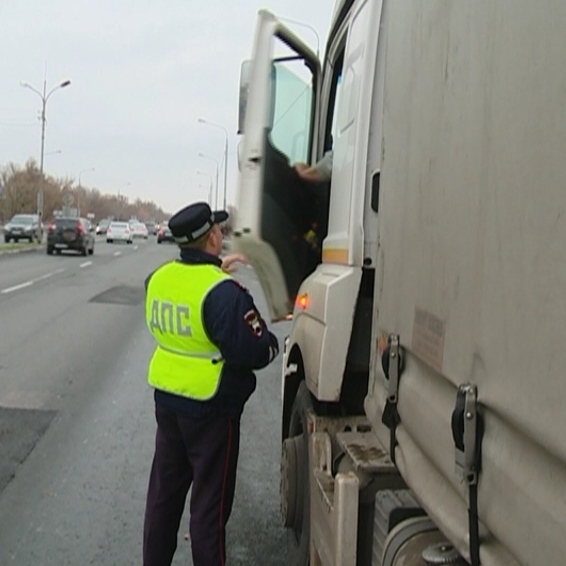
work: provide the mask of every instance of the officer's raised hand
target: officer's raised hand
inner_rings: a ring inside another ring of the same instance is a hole
[[[237,270],[237,267],[233,264],[237,263],[241,263],[245,265],[249,263],[246,257],[242,254],[238,253],[233,253],[235,254],[230,254],[226,256],[222,259],[222,263],[221,268],[225,273],[232,273]]]

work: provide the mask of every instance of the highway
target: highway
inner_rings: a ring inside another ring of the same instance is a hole
[[[124,566],[141,564],[141,541],[146,488],[153,450],[155,427],[152,392],[146,381],[146,366],[153,350],[153,341],[144,324],[144,281],[148,273],[177,254],[174,245],[157,245],[154,238],[129,245],[110,245],[98,238],[93,257],[68,254],[49,256],[42,250],[0,256],[0,564],[23,566]],[[279,514],[280,388],[280,358],[258,374],[258,387],[244,411],[238,481],[233,513],[228,526],[228,563],[232,565],[284,565],[285,536]],[[235,276],[251,291],[262,314],[268,313],[252,269],[241,266]],[[187,515],[183,518],[174,566],[191,564]],[[285,323],[273,327],[281,342],[289,327]]]

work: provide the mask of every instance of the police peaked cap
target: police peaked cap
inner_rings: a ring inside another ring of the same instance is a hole
[[[182,209],[172,216],[168,223],[170,229],[174,238],[175,242],[180,244],[194,242],[209,232],[213,225],[226,221],[228,217],[228,213],[223,210],[213,212],[206,202],[199,202],[190,205]]]

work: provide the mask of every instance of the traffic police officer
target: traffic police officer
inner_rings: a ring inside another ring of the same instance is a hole
[[[188,491],[192,484],[190,507],[190,533],[194,566],[225,566],[225,527],[231,511],[234,494],[239,447],[240,417],[245,403],[255,389],[256,381],[253,371],[269,364],[278,353],[277,339],[267,328],[248,292],[227,273],[232,262],[244,259],[234,254],[221,262],[222,234],[219,224],[228,218],[226,211],[212,212],[207,203],[196,203],[181,210],[171,218],[168,225],[180,249],[180,258],[162,265],[146,279],[146,323],[157,343],[149,368],[149,383],[154,389],[157,428],[154,457],[150,475],[145,514],[143,549],[143,566],[170,566],[176,549],[178,531]]]

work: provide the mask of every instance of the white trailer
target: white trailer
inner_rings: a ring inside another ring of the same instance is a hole
[[[282,409],[282,510],[289,537],[288,563],[295,566],[467,564],[489,566],[560,566],[566,563],[566,349],[562,343],[566,333],[566,199],[566,3],[560,0],[340,0],[336,6],[322,65],[310,48],[268,11],[259,14],[252,60],[243,67],[240,106],[243,137],[234,243],[254,264],[275,321],[293,316],[283,358]],[[314,162],[331,148],[333,152],[332,181],[323,185],[301,182],[292,163]]]

